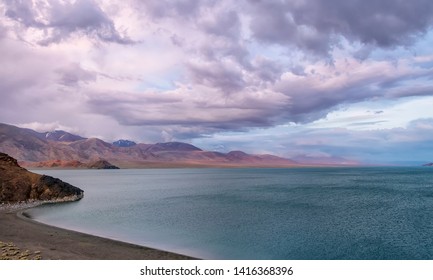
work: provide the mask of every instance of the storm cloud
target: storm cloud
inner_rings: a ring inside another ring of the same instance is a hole
[[[22,24],[24,27],[38,29],[44,32],[39,44],[46,45],[53,43],[58,43],[69,38],[76,33],[81,34],[104,41],[125,44],[133,43],[133,41],[126,36],[121,34],[116,29],[113,22],[101,9],[96,2],[89,0],[79,0],[72,2],[67,2],[53,0],[47,1],[5,0],[4,2],[6,7],[5,16]]]
[[[420,36],[426,33],[433,23],[433,2],[426,0],[417,0],[408,2],[391,0],[374,1],[355,0],[351,1],[339,0],[263,1],[249,0],[247,7],[249,8],[252,20],[250,24],[254,37],[262,41],[283,45],[290,44],[300,49],[304,49],[321,54],[329,53],[331,49],[339,44],[339,35],[350,41],[359,41],[360,43],[389,48],[401,45],[410,45]]]

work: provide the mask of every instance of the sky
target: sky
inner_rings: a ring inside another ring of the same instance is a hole
[[[220,151],[241,150],[251,153],[266,153],[293,158],[311,157],[340,158],[363,163],[413,163],[433,161],[433,1],[429,0],[237,0],[119,0],[109,1],[87,0],[0,0],[0,122],[46,131],[62,129],[87,137],[98,137],[107,141],[128,139],[144,143],[179,141],[190,143],[204,149]]]

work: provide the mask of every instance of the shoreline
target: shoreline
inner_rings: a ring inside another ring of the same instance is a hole
[[[0,243],[17,248],[23,252],[34,252],[32,254],[37,255],[44,260],[152,260],[193,260],[197,258],[146,247],[121,241],[110,239],[44,224],[32,219],[25,214],[26,210],[33,207],[28,207],[17,209],[9,209],[0,206]],[[1,253],[4,248],[0,248]]]

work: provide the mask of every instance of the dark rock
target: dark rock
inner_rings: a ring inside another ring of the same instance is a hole
[[[6,154],[2,153],[0,153],[0,161],[2,164],[1,163],[0,168],[6,166],[16,167],[20,167],[16,159],[13,158]]]
[[[76,196],[82,196],[83,192],[82,190],[67,183],[57,178],[54,178],[50,176],[42,175],[38,182],[32,187],[32,191],[30,195],[30,199],[48,200],[57,199],[64,199],[65,197]]]
[[[80,189],[62,181],[59,179],[44,175],[41,175],[30,172],[25,169],[20,167],[15,159],[4,153],[0,153],[0,203],[33,202],[37,201],[48,202],[77,201],[76,200],[82,199],[84,191]]]

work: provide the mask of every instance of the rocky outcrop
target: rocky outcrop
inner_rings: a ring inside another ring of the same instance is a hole
[[[118,169],[120,168],[114,165],[113,165],[107,161],[102,159],[88,164],[87,167],[91,169]]]
[[[37,201],[46,202],[54,202],[75,201],[82,198],[84,191],[58,179],[49,176],[36,174],[28,171],[20,166],[15,159],[4,153],[0,153],[0,203],[33,202]]]
[[[433,165],[433,163],[428,163],[426,164],[421,165],[423,166],[427,166],[432,167]]]

